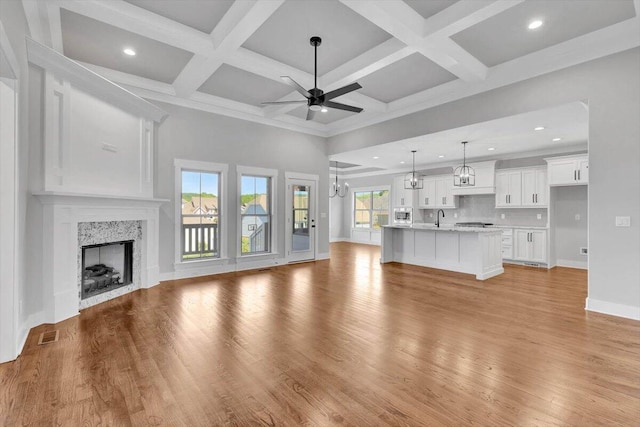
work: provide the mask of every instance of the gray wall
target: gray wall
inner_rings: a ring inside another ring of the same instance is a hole
[[[555,255],[557,259],[579,264],[587,262],[587,256],[578,254],[581,247],[587,247],[588,239],[588,186],[573,186],[571,187],[552,187],[550,197],[552,205],[551,215],[555,230],[552,244],[555,248]],[[575,219],[576,215],[580,216],[579,220]]]
[[[332,154],[417,136],[581,100],[589,103],[589,153],[590,157],[589,218],[589,299],[605,304],[630,307],[634,313],[640,313],[640,181],[640,120],[640,49],[636,48],[626,51],[426,110],[330,138],[328,151]],[[631,228],[615,228],[615,216],[622,215],[632,217]]]
[[[315,174],[320,176],[319,203],[317,215],[317,225],[318,250],[320,254],[329,252],[329,213],[328,182],[329,170],[325,139],[245,121],[167,104],[159,104],[169,115],[156,129],[156,197],[172,200],[162,205],[160,215],[160,273],[173,272],[175,238],[174,233],[175,216],[174,173],[174,158],[229,164],[228,193],[228,253],[231,258],[236,252],[239,240],[237,230],[238,203],[237,186],[236,165],[269,168],[279,170],[277,192],[278,196],[277,207],[278,252],[283,256],[285,252],[285,171]],[[325,213],[325,218],[321,217],[320,213]]]

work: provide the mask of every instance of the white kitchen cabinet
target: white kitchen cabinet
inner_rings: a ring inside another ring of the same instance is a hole
[[[394,177],[392,192],[393,192],[393,207],[413,207],[413,195],[417,190],[404,189],[404,181],[405,175],[404,175]]]
[[[545,169],[528,169],[526,170],[522,170],[522,206],[533,207],[546,207],[547,203],[547,194],[548,190],[547,179],[547,173]]]
[[[548,165],[548,184],[552,186],[584,185],[588,183],[588,155],[584,154],[582,155],[565,156],[545,159]]]
[[[453,194],[453,177],[448,175],[446,176],[438,177],[436,180],[436,208],[457,208],[457,198]]]
[[[513,229],[502,229],[502,259],[513,259]]]
[[[506,171],[496,172],[496,207],[517,207],[521,206],[522,182],[522,175],[521,170],[508,170]]]
[[[541,263],[547,263],[546,242],[547,231],[538,229],[515,229],[513,235],[514,244],[513,245],[513,260]]]
[[[424,209],[433,209],[437,207],[436,200],[437,200],[436,189],[436,180],[432,178],[425,177],[423,181],[423,189],[418,190],[418,202],[419,208]]]

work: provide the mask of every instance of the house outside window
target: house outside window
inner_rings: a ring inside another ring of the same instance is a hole
[[[241,255],[249,254],[268,253],[271,249],[271,182],[271,178],[267,177],[242,175],[241,180],[240,206],[241,218]]]
[[[389,221],[389,190],[354,191],[354,189],[353,204],[353,213],[354,211],[353,223],[355,228],[378,229],[384,225],[388,225]]]
[[[276,194],[278,170],[274,169],[244,166],[237,165],[238,196],[238,223],[239,237],[237,255],[241,257],[247,257],[277,254],[277,235],[275,218],[277,218],[276,208],[277,204]]]
[[[181,207],[181,218],[182,230],[181,234],[182,260],[206,258],[216,258],[220,257],[219,210],[220,173],[182,170],[181,177],[182,196]]]

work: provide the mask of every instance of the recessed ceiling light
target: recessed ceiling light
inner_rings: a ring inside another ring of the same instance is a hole
[[[374,156],[373,159],[379,159],[379,156]]]
[[[135,56],[136,54],[135,50],[134,50],[131,48],[125,48],[124,50],[123,48],[123,53],[129,56]]]
[[[440,158],[444,158],[446,156],[442,155],[437,156]]]
[[[533,20],[528,24],[528,28],[531,30],[536,29],[542,26],[543,25],[543,21],[541,20]]]
[[[321,112],[325,113],[329,111],[328,110],[326,107],[322,107]]]
[[[541,126],[537,126],[539,127],[535,127],[534,130],[536,131],[540,131],[545,129],[545,127]]]
[[[493,151],[496,149],[494,147],[490,147],[489,149],[488,147],[488,151]]]
[[[558,138],[553,138],[552,141],[555,142],[559,141],[563,138],[556,137]]]

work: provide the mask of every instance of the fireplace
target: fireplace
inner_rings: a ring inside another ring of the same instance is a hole
[[[132,283],[133,265],[133,240],[124,241],[90,245],[82,246],[82,269],[81,298],[83,300],[93,296],[114,290]]]

